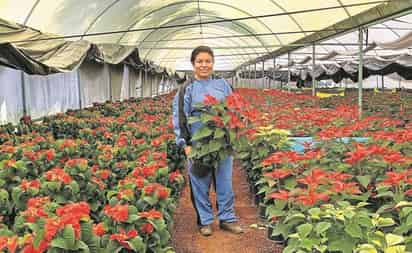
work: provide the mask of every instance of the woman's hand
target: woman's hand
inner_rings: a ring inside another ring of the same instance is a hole
[[[185,154],[188,156],[190,153],[192,148],[190,147],[192,146],[187,146],[183,149],[185,150]]]

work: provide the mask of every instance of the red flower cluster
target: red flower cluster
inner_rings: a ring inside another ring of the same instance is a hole
[[[152,210],[144,212],[140,212],[139,215],[140,216],[143,218],[150,219],[161,219],[162,217],[162,213],[154,209],[152,209]]]
[[[110,205],[106,205],[103,211],[104,211],[104,213],[115,221],[120,222],[124,222],[128,220],[129,213],[128,212],[128,205],[116,205],[112,207]]]
[[[29,189],[39,189],[40,187],[40,182],[37,180],[28,181],[25,179],[23,179],[21,183],[21,187],[23,192],[25,192]]]
[[[214,105],[220,102],[214,97],[208,94],[207,93],[204,97],[203,103],[205,104],[203,105],[210,106]]]
[[[128,243],[127,244],[127,240],[134,238],[138,236],[138,232],[135,230],[134,229],[130,230],[127,233],[123,230],[125,229],[119,229],[119,233],[115,234],[113,234],[110,236],[110,240],[118,241],[123,247],[129,250],[131,249]]]
[[[69,184],[72,180],[71,176],[68,174],[62,169],[58,167],[56,167],[51,170],[47,171],[44,175],[47,181],[57,181],[61,182],[65,184]]]
[[[157,199],[167,199],[165,198],[169,197],[169,192],[168,188],[160,184],[156,183],[152,183],[143,188],[144,193],[148,195],[155,195],[159,198]]]

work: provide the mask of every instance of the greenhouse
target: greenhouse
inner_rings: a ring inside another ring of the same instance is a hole
[[[229,0],[174,1],[170,0],[0,0],[0,252],[9,253],[82,253],[239,253],[339,253],[412,253],[412,0],[261,0],[257,1]]]

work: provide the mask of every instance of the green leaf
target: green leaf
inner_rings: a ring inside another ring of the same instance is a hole
[[[402,245],[403,246],[392,246],[385,249],[385,253],[407,253],[410,251],[407,252],[406,250],[406,247]]]
[[[318,235],[322,234],[323,233],[328,230],[331,226],[331,223],[327,222],[321,222],[317,224],[315,230]]]
[[[360,253],[378,253],[378,252],[375,247],[376,246],[374,246],[370,244],[361,244],[363,245],[359,245],[361,246],[359,247],[357,252]]]
[[[193,142],[194,141],[197,141],[202,139],[208,137],[213,134],[213,131],[209,128],[205,126],[203,126],[197,131],[196,131],[192,137]]]
[[[152,196],[146,196],[142,199],[152,206],[154,206],[158,201],[156,197]]]
[[[214,139],[216,139],[223,138],[225,134],[225,132],[220,128],[216,128],[215,132],[214,133]]]
[[[129,239],[129,244],[134,251],[137,252],[144,252],[146,247],[141,237],[139,236],[134,238],[130,240]]]
[[[192,116],[188,118],[187,123],[189,124],[193,124],[197,122],[200,122],[200,118],[197,116]]]
[[[400,244],[400,243],[404,242],[404,237],[402,236],[389,233],[385,235],[385,239],[388,247],[394,246]]]
[[[361,185],[365,188],[367,188],[367,186],[368,186],[370,182],[372,177],[368,175],[364,175],[366,176],[356,176],[356,178]]]
[[[63,231],[62,235],[66,244],[67,249],[74,250],[76,250],[75,245],[75,234],[72,225],[66,225],[63,230]]]
[[[65,239],[64,239],[60,237],[56,237],[58,238],[54,238],[51,243],[51,246],[56,248],[65,249],[67,250],[68,249],[66,245]]]
[[[350,223],[345,226],[345,232],[349,234],[351,237],[358,238],[362,238],[362,232],[361,228],[358,224],[352,223]]]
[[[378,227],[386,227],[395,225],[395,223],[393,219],[391,218],[387,218],[379,217],[378,220]]]
[[[308,224],[303,224],[297,227],[297,231],[299,235],[302,239],[307,237],[310,233],[311,232],[313,227],[312,224],[310,224],[306,223]]]

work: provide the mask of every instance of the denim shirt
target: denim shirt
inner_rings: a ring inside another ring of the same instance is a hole
[[[203,103],[206,94],[215,97],[217,100],[222,101],[230,94],[232,93],[232,89],[225,79],[210,79],[206,80],[196,80],[192,83],[187,86],[185,91],[184,100],[184,106],[183,110],[188,120],[190,116],[200,115],[195,111],[194,113],[195,105],[199,103]],[[178,93],[176,93],[173,102],[173,122],[174,130],[176,137],[176,144],[181,147],[185,146],[186,144],[185,140],[181,137],[181,133],[179,125],[178,112],[179,114],[178,105]],[[197,122],[190,125],[189,129],[192,136],[201,126],[201,122]]]

